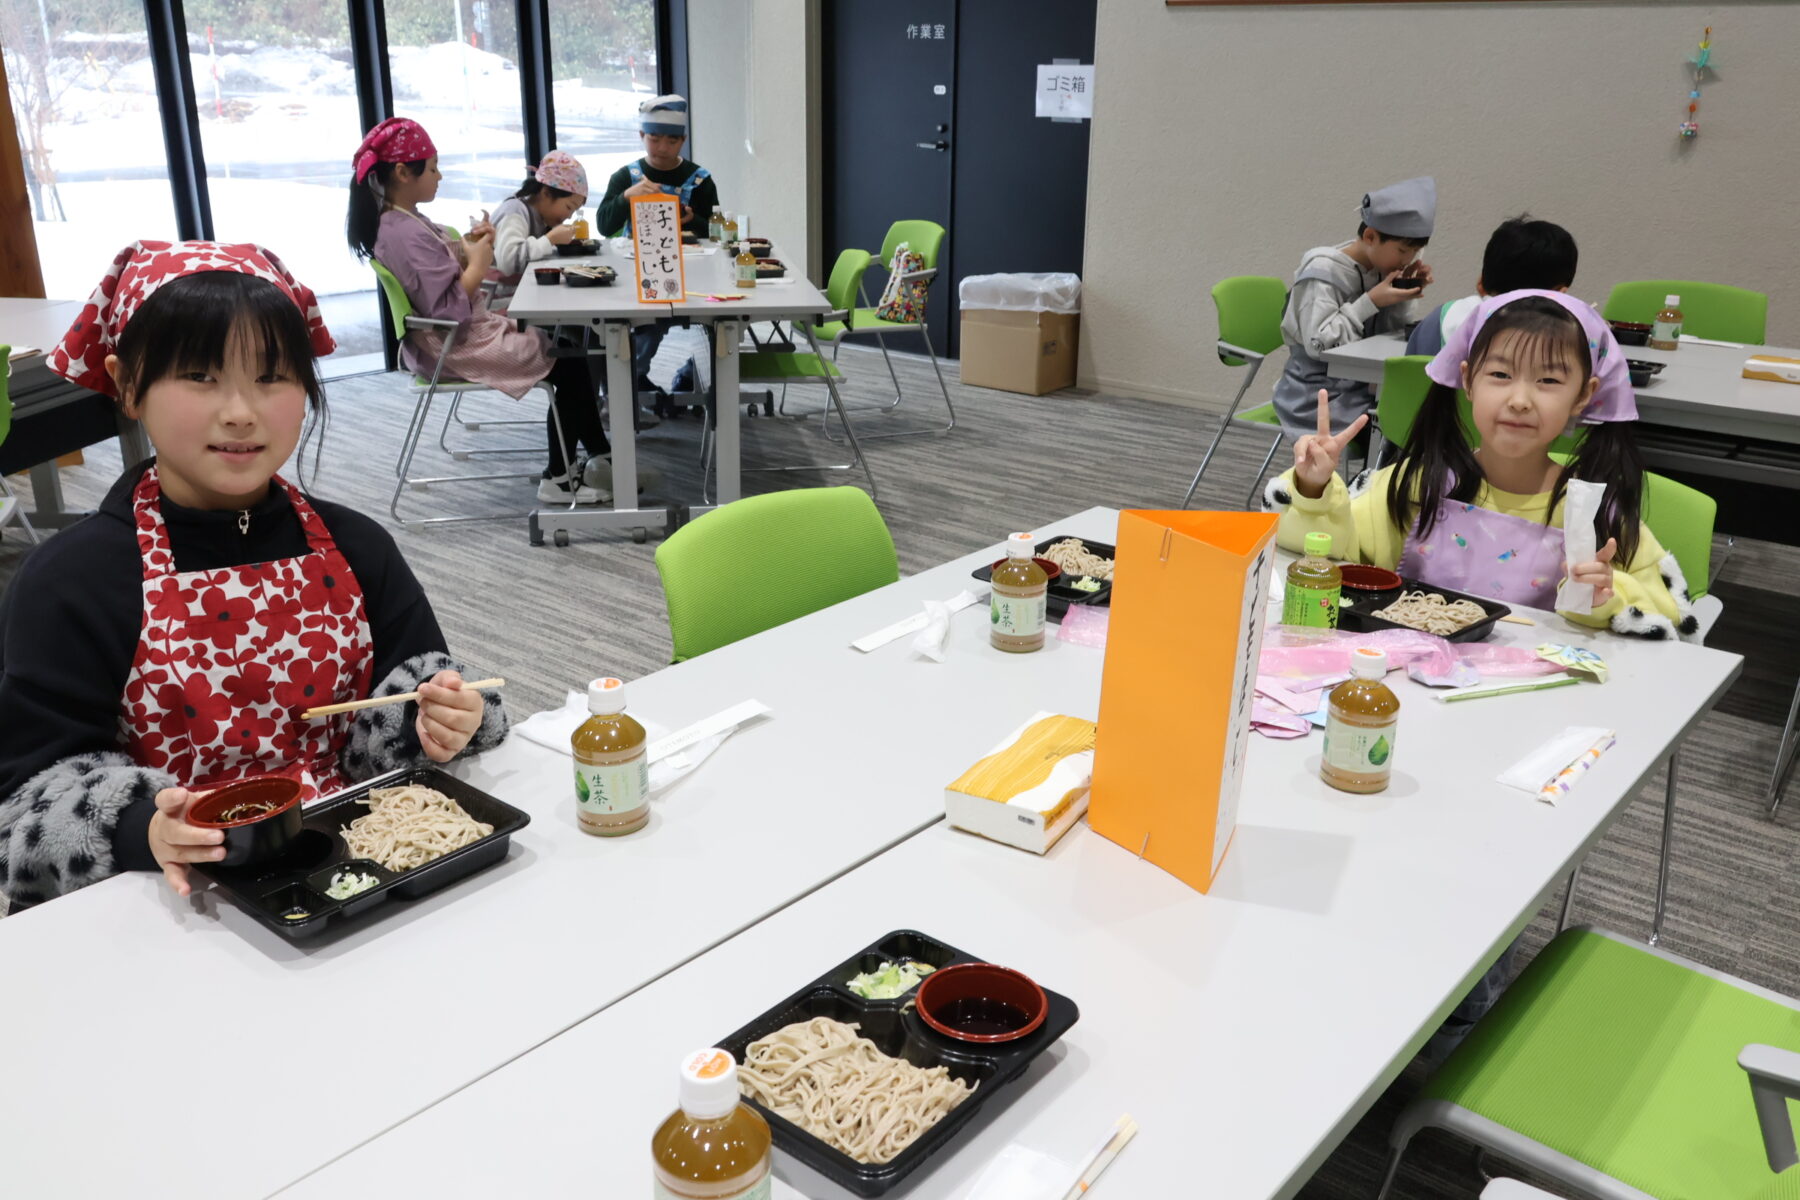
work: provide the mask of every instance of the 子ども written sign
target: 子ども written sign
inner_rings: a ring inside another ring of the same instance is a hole
[[[636,259],[636,298],[643,303],[675,304],[685,298],[685,279],[682,248],[680,200],[677,195],[663,194],[632,197],[630,201],[630,222]]]

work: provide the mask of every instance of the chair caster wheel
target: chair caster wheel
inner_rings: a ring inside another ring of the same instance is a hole
[[[565,548],[569,546],[570,542],[570,538],[568,530],[558,529],[553,532],[552,538],[555,546],[559,548]]]
[[[643,544],[647,542],[648,534],[648,529],[643,527],[633,528],[632,535],[633,541],[638,544]]]

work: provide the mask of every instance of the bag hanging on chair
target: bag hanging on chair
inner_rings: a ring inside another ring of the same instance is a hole
[[[923,271],[925,266],[922,256],[910,250],[908,243],[898,244],[888,266],[889,277],[877,307],[877,317],[882,320],[910,324],[924,323],[927,298],[926,282],[919,280],[903,280],[903,276]]]

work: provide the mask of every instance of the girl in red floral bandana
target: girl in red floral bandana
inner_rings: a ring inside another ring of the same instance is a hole
[[[248,775],[278,772],[318,795],[397,767],[440,761],[499,743],[507,724],[498,696],[466,690],[423,593],[385,529],[351,510],[307,497],[276,473],[298,443],[308,406],[323,402],[313,358],[334,348],[313,296],[269,251],[247,244],[138,242],[122,251],[48,364],[63,377],[116,398],[127,415],[143,422],[159,456],[127,468],[95,516],[66,530],[29,559],[0,601],[0,916],[128,869],[161,870],[180,894],[188,892],[187,864],[222,857],[219,832],[187,825],[183,816],[193,794]],[[312,722],[300,719],[305,708],[414,689],[421,700]]]

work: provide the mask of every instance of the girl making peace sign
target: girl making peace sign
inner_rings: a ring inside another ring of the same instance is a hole
[[[1426,369],[1432,381],[1408,443],[1393,466],[1379,469],[1355,495],[1335,473],[1344,448],[1368,422],[1365,414],[1337,436],[1330,433],[1327,395],[1319,393],[1319,430],[1295,443],[1295,467],[1270,485],[1269,496],[1281,514],[1278,536],[1283,547],[1299,549],[1307,532],[1328,532],[1342,557],[1392,569],[1422,583],[1543,609],[1556,609],[1563,580],[1595,585],[1592,613],[1562,613],[1572,621],[1627,635],[1665,639],[1697,629],[1680,569],[1641,520],[1644,467],[1633,433],[1637,411],[1624,357],[1605,322],[1586,303],[1555,291],[1518,291],[1485,300]],[[1567,483],[1577,478],[1606,484],[1606,496],[1595,522],[1600,550],[1588,561],[1565,563],[1561,512]],[[1584,434],[1566,465],[1550,455],[1555,439],[1579,429]],[[1479,447],[1471,447],[1458,410],[1457,388],[1467,391]]]

